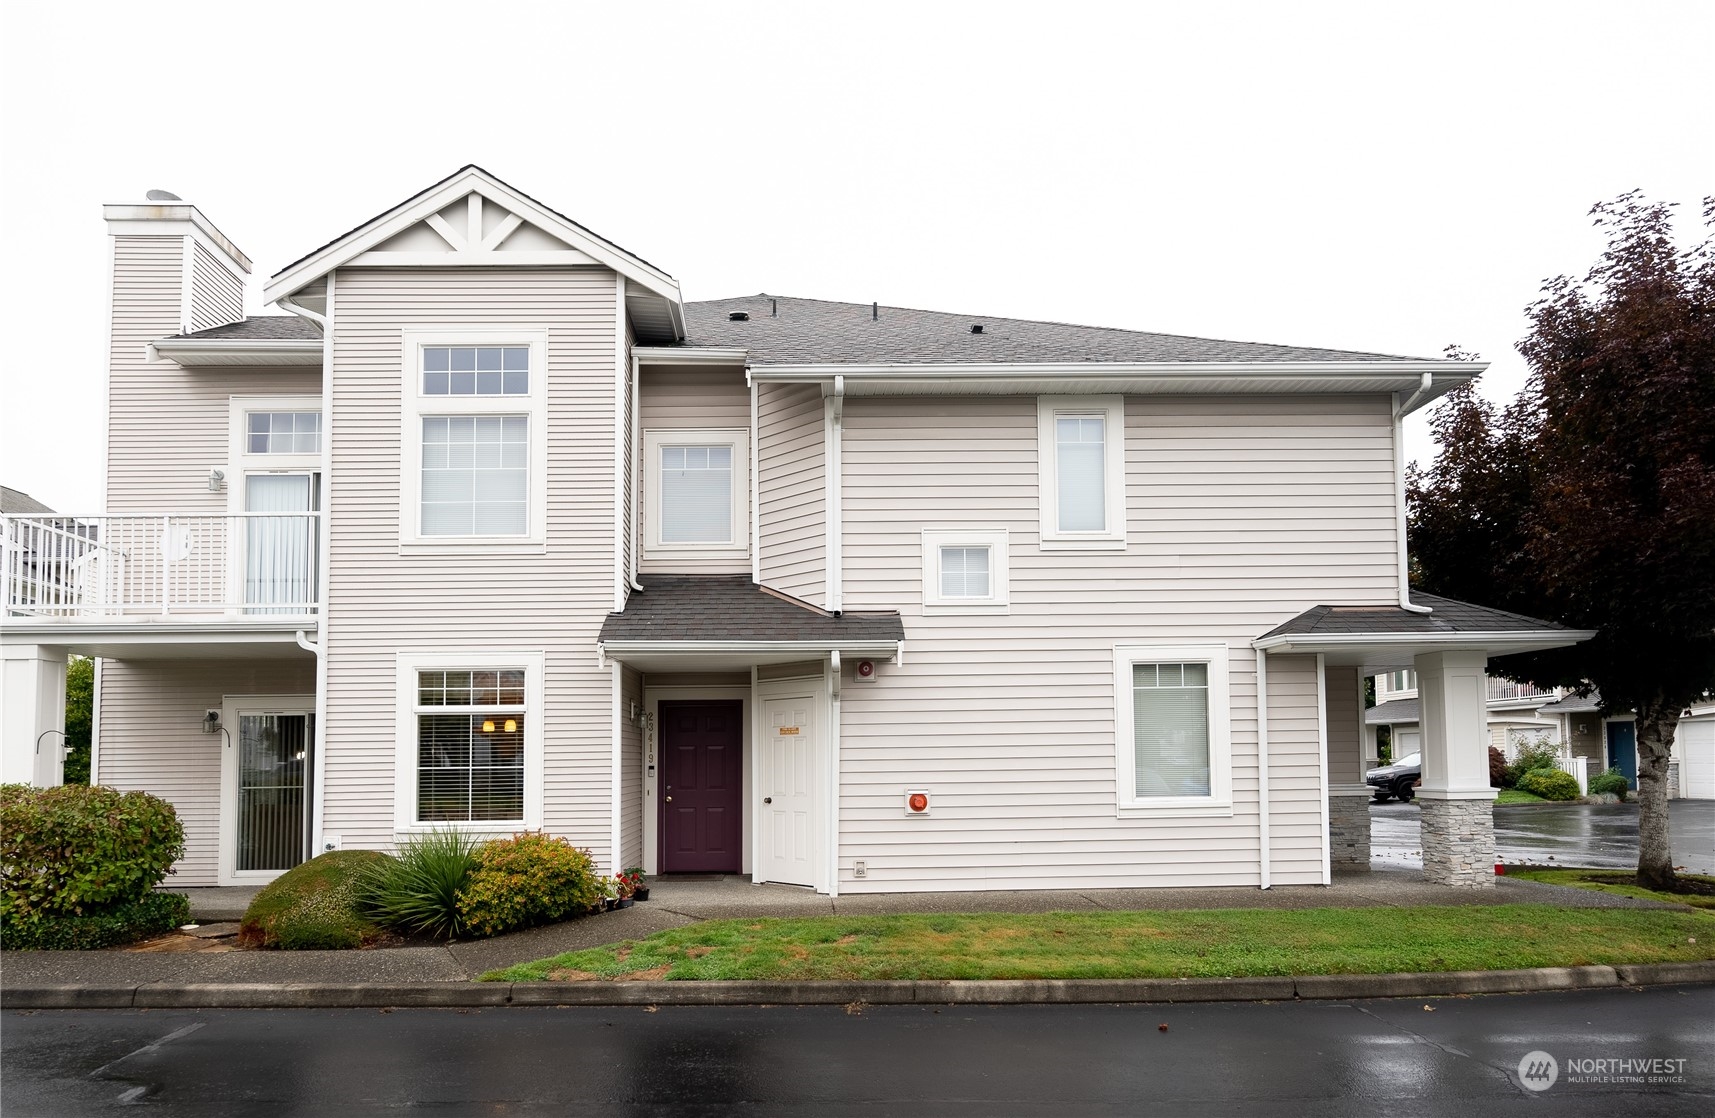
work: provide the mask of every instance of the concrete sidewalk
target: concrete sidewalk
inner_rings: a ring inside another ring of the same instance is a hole
[[[1680,907],[1501,877],[1494,890],[1459,890],[1425,884],[1415,872],[1383,871],[1338,874],[1327,887],[1151,889],[858,895],[833,898],[786,886],[754,885],[742,877],[652,880],[650,900],[626,909],[490,939],[437,945],[349,951],[256,951],[231,949],[229,941],[171,941],[153,948],[74,952],[7,952],[0,959],[0,992],[56,985],[132,988],[147,984],[276,984],[459,983],[493,970],[570,951],[629,939],[707,919],[945,912],[1017,912],[1356,907],[1541,903],[1578,907]],[[193,910],[203,917],[228,911],[236,901],[204,895],[193,900]]]

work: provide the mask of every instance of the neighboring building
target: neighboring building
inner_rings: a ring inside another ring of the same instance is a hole
[[[1482,365],[765,296],[685,303],[671,276],[477,168],[466,168],[276,272],[262,298],[290,316],[244,317],[247,258],[192,205],[107,206],[113,248],[106,502],[94,579],[72,606],[45,613],[12,595],[3,632],[8,657],[46,677],[69,651],[99,656],[95,779],[168,797],[188,829],[179,885],[262,881],[327,848],[391,848],[403,836],[452,825],[483,835],[539,827],[588,847],[605,870],[730,872],[837,892],[1326,883],[1335,864],[1368,865],[1362,676],[1411,667],[1423,678],[1425,874],[1448,884],[1493,884],[1481,673],[1488,655],[1567,645],[1590,634],[1442,599],[1406,597],[1401,417],[1481,373]],[[9,703],[0,742],[6,779],[28,779],[28,740],[57,714],[40,703]],[[31,521],[7,517],[8,542]]]
[[[1587,758],[1592,774],[1612,767],[1624,774],[1634,789],[1637,782],[1637,738],[1634,713],[1627,711],[1603,712],[1600,692],[1586,696],[1568,695],[1537,710],[1539,715],[1554,718],[1560,725],[1560,739],[1569,743],[1572,754]],[[1706,697],[1683,711],[1677,728],[1670,764],[1669,795],[1686,798],[1715,799],[1715,702]]]
[[[1543,714],[1543,708],[1560,697],[1561,692],[1488,676],[1485,681],[1487,742],[1509,758],[1515,757],[1521,744],[1543,741],[1559,744],[1567,740],[1560,720]],[[1376,705],[1365,711],[1366,757],[1378,759],[1379,730],[1386,728],[1394,759],[1419,751],[1421,739],[1420,708],[1415,673],[1407,668],[1374,676]]]

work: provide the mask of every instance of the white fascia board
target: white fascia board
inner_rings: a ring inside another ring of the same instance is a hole
[[[1493,651],[1494,655],[1570,646],[1594,638],[1596,631],[1569,630],[1434,634],[1389,633],[1371,634],[1287,634],[1257,639],[1250,646],[1259,651],[1296,654],[1334,653],[1354,650],[1369,646],[1398,649],[1402,646],[1420,646],[1429,651]]]
[[[248,275],[254,263],[240,250],[191,203],[175,203],[120,203],[103,205],[103,214],[110,235],[175,236],[191,235],[205,241],[209,247],[225,254]]]
[[[757,383],[831,383],[835,376],[845,377],[849,392],[894,385],[919,388],[932,381],[942,393],[981,392],[1014,385],[1020,391],[1037,391],[1032,382],[1076,381],[1096,384],[1101,391],[1125,390],[1126,382],[1180,381],[1180,391],[1194,392],[1205,382],[1214,390],[1220,381],[1244,380],[1244,391],[1267,391],[1270,380],[1316,383],[1318,391],[1337,392],[1379,380],[1398,381],[1391,390],[1406,391],[1418,388],[1425,373],[1432,375],[1433,387],[1412,410],[1484,372],[1488,363],[1418,360],[1334,362],[1104,362],[841,365],[824,364],[751,366],[748,376]]]
[[[192,646],[203,644],[297,644],[297,633],[315,634],[319,627],[317,616],[307,615],[270,622],[247,620],[241,623],[199,622],[172,623],[142,622],[121,623],[85,622],[73,620],[44,621],[9,620],[0,635],[0,645],[32,644],[77,646],[95,644],[111,647]]]
[[[674,318],[683,336],[682,298],[676,279],[583,228],[574,225],[478,169],[467,168],[355,230],[273,277],[264,287],[263,300],[269,304],[296,291],[406,229],[426,219],[473,191],[531,222],[639,286],[659,294],[670,302]]]
[[[707,347],[685,348],[634,346],[630,352],[642,365],[745,365],[749,351],[739,348]]]
[[[322,363],[324,345],[321,339],[290,340],[286,339],[163,339],[152,344],[155,355],[186,365],[250,364],[265,358],[270,365],[292,364],[318,365]]]

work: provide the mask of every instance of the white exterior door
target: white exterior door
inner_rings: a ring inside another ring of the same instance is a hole
[[[762,740],[760,744],[760,845],[757,880],[809,886],[816,886],[816,845],[821,823],[817,809],[819,741],[813,715],[816,700],[810,696],[764,700],[762,704]]]
[[[1698,799],[1715,799],[1715,720],[1700,720],[1680,722],[1678,733],[1682,759],[1680,778],[1682,797]]]
[[[315,700],[307,696],[227,696],[223,709],[221,729],[216,738],[221,751],[220,856],[217,878],[220,885],[263,884],[302,862],[306,856],[316,763]]]

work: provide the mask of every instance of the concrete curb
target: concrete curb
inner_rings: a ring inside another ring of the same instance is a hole
[[[706,1005],[957,1004],[1060,1004],[1318,1000],[1512,993],[1715,982],[1715,959],[1703,962],[1404,974],[1192,979],[817,982],[680,982],[481,983],[460,981],[383,983],[59,984],[21,985],[0,990],[0,1009],[173,1008],[184,1009]]]

